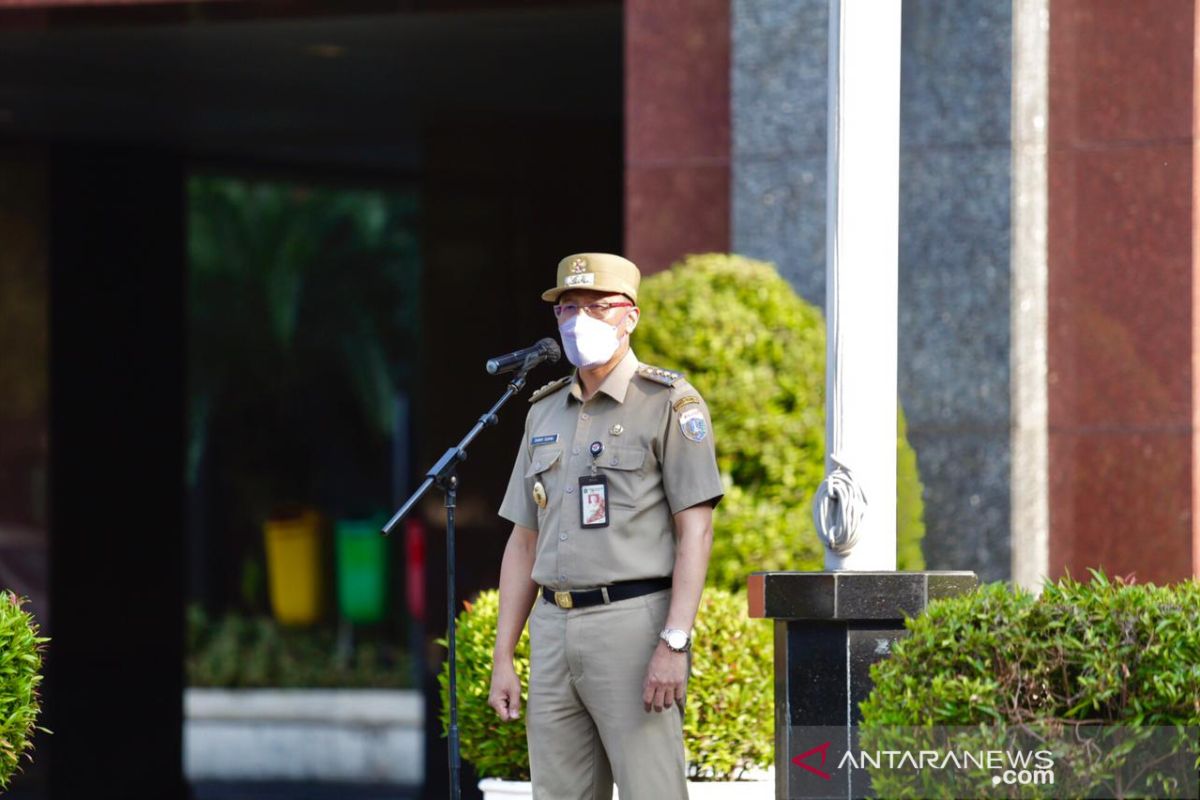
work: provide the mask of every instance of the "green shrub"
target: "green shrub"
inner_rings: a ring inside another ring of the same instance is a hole
[[[709,584],[734,589],[743,587],[746,576],[756,570],[823,570],[824,554],[812,523],[811,500],[824,475],[825,427],[824,417],[825,357],[824,323],[820,310],[800,298],[770,264],[734,255],[708,254],[689,256],[666,271],[646,278],[638,299],[645,315],[635,334],[634,348],[642,361],[683,371],[706,399],[714,421],[719,465],[728,491],[715,517],[717,529],[709,569]],[[897,566],[903,570],[922,570],[923,507],[915,454],[906,439],[903,413],[899,413],[897,443]]]
[[[529,781],[529,771],[525,724],[526,696],[522,695],[521,718],[515,721],[502,721],[488,704],[491,681],[491,670],[499,609],[499,591],[486,589],[472,601],[466,602],[456,621],[456,652],[459,738],[462,757],[474,764],[478,776]],[[524,693],[528,689],[530,651],[527,626],[521,634],[514,652],[514,667]],[[449,735],[449,659],[445,659],[440,674],[443,734]],[[439,644],[448,646],[447,639],[438,639]]]
[[[1054,796],[1114,796],[1104,782],[1120,768],[1129,754],[1113,746],[1102,756],[1071,744],[1076,735],[1062,736],[1064,729],[1128,736],[1135,727],[1151,736],[1155,726],[1200,726],[1200,581],[1168,587],[1123,584],[1095,572],[1087,584],[1066,579],[1046,587],[1040,598],[998,582],[973,593],[931,603],[924,614],[905,623],[911,635],[897,644],[891,657],[871,667],[874,690],[861,706],[863,748],[883,750],[922,749],[933,726],[961,729],[965,742],[995,742],[1018,730],[1050,736],[1056,758],[1055,787],[1024,787],[1023,797],[1053,788]],[[944,797],[962,789],[936,774],[887,771],[874,774],[875,790],[888,797]],[[1125,796],[1139,796],[1158,780],[1153,769],[1141,776],[1143,787],[1124,786]]]
[[[410,688],[412,684],[410,660],[403,650],[385,642],[359,641],[353,651],[339,656],[334,631],[324,629],[291,629],[282,626],[270,617],[230,614],[218,620],[210,620],[197,605],[188,609],[186,666],[189,685],[199,687],[238,688]]]
[[[767,768],[773,759],[773,663],[771,626],[747,618],[745,595],[706,587],[694,629],[695,643],[685,711],[684,730],[691,778],[725,780],[738,778],[744,770]],[[492,656],[500,596],[495,589],[481,592],[458,616],[456,642],[459,734],[462,756],[473,764],[479,776],[528,781],[529,773],[525,725],[521,722],[501,721],[487,703],[490,686]],[[528,630],[522,632],[515,652],[514,665],[523,690],[527,690],[529,674]],[[449,729],[449,660],[445,661],[440,675],[443,733]]]
[[[38,628],[31,615],[21,608],[25,600],[5,591],[0,593],[0,790],[6,789],[13,775],[19,768],[22,755],[29,757],[29,751],[32,746],[31,737],[40,708],[38,688],[41,681],[42,650],[48,639],[38,636]]]
[[[764,621],[748,617],[745,593],[709,587],[704,590],[694,627],[694,652],[686,699],[684,730],[689,762],[689,777],[696,779],[735,780],[746,770],[766,769],[773,761],[774,682],[773,677],[773,627]]]

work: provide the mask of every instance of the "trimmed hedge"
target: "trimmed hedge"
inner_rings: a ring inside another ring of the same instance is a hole
[[[1077,727],[1081,732],[1139,728],[1148,733],[1158,726],[1200,726],[1200,582],[1192,581],[1168,587],[1125,584],[1095,571],[1089,584],[1066,579],[1047,586],[1040,597],[1002,583],[987,585],[970,594],[931,603],[924,614],[905,623],[911,635],[897,644],[891,657],[872,666],[873,691],[861,707],[863,746],[880,750],[922,749],[933,726],[978,729],[977,743],[1018,730],[1058,736]],[[1110,796],[1104,776],[1120,769],[1125,752],[1107,754],[1108,761],[1094,761],[1084,748],[1056,747],[1055,751],[1073,784],[1068,789],[1059,773],[1057,786],[1041,788],[1057,797],[1074,790],[1082,796]],[[889,797],[950,797],[955,789],[943,776],[884,771],[873,774],[876,792]],[[1146,793],[1157,779],[1153,769],[1140,776]],[[1138,788],[1126,785],[1124,796],[1139,796]],[[1020,796],[1037,796],[1037,787],[1026,787]]]
[[[821,311],[801,298],[770,264],[732,254],[690,255],[664,272],[645,278],[638,298],[643,314],[632,343],[641,361],[683,371],[704,397],[713,416],[719,465],[728,489],[715,517],[716,534],[709,569],[709,584],[732,589],[742,588],[747,574],[757,570],[823,570],[824,554],[812,521],[811,502],[824,474],[825,428],[825,330]],[[897,568],[916,571],[925,568],[920,545],[924,535],[922,490],[914,451],[907,442],[902,410],[898,415],[897,448]]]
[[[773,694],[772,627],[759,620],[751,620],[745,615],[746,601],[744,595],[706,587],[694,629],[695,644],[685,707],[684,736],[687,749],[689,777],[693,779],[736,780],[746,770],[766,769],[773,760]],[[459,703],[458,713],[461,755],[474,765],[478,776],[528,781],[529,773],[525,723],[526,697],[522,698],[522,719],[502,722],[487,704],[499,600],[498,590],[484,590],[457,617],[456,654]],[[514,666],[523,689],[527,692],[529,675],[528,630],[523,630],[515,651]],[[444,661],[440,675],[443,734],[449,730],[449,659]]]
[[[19,769],[22,755],[30,759],[31,740],[40,706],[38,687],[41,681],[42,652],[47,639],[39,636],[36,622],[21,606],[27,601],[6,590],[0,593],[0,790],[7,789],[12,777]]]

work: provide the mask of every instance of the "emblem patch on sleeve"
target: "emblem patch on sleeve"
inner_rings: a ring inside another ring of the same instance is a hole
[[[685,409],[679,416],[679,422],[682,433],[689,441],[700,442],[707,436],[707,424],[699,407]]]

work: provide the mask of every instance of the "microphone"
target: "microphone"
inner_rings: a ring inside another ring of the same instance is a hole
[[[558,343],[553,339],[548,337],[540,340],[532,346],[490,359],[486,363],[486,371],[490,374],[495,375],[515,371],[526,371],[543,362],[557,363],[561,356],[561,351]]]

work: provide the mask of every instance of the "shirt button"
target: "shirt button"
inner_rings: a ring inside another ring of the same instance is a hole
[[[580,447],[574,447],[571,451],[573,455],[578,455],[580,451]]]
[[[610,462],[611,465],[614,466],[618,465],[619,461],[618,457],[613,457]]]
[[[567,486],[565,490],[567,494],[571,494],[573,491],[574,487],[572,486]]]
[[[585,421],[589,419],[589,415],[586,413],[581,413],[580,418]]]
[[[564,532],[565,533],[560,533],[559,539],[564,541],[568,539],[568,534]]]

